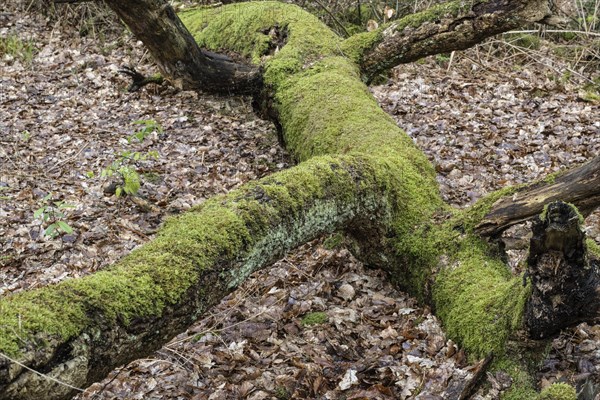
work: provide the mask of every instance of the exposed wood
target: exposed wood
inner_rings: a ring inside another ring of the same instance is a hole
[[[484,236],[497,236],[510,226],[526,221],[541,213],[545,204],[559,200],[573,204],[578,208],[579,212],[585,216],[589,215],[592,211],[600,205],[600,155],[579,167],[568,171],[552,180],[541,181],[521,188],[512,196],[502,198],[494,204],[491,210],[476,227],[476,232]]]
[[[574,206],[558,201],[549,204],[544,214],[534,222],[528,260],[527,275],[532,284],[532,294],[526,306],[525,321],[530,336],[537,339],[548,337],[564,328],[584,320],[593,321],[595,317],[600,316],[600,298],[597,291],[600,286],[600,277],[597,266],[586,254],[585,235],[581,228],[580,216]]]
[[[105,0],[106,4],[122,19],[136,37],[144,43],[157,64],[163,76],[175,86],[182,89],[194,89],[217,93],[230,94],[247,94],[257,92],[261,86],[261,75],[257,67],[236,63],[223,57],[213,56],[209,53],[201,50],[169,4],[162,0]]]

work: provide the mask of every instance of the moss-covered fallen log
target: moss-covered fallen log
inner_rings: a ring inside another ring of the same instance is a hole
[[[210,200],[187,213],[167,222],[155,239],[110,268],[95,275],[4,298],[0,302],[0,351],[21,364],[5,359],[0,366],[0,399],[57,399],[69,397],[73,389],[42,377],[24,367],[32,368],[79,388],[100,379],[112,368],[153,351],[184,328],[257,269],[264,267],[292,248],[326,232],[341,231],[355,239],[357,255],[370,264],[387,270],[394,281],[434,307],[449,335],[461,343],[473,359],[493,354],[498,360],[493,368],[504,368],[520,378],[513,392],[534,397],[533,383],[505,346],[522,326],[523,310],[529,295],[529,287],[522,285],[522,277],[511,276],[495,246],[475,234],[475,226],[488,214],[494,202],[515,192],[513,188],[496,193],[462,214],[451,210],[441,199],[432,166],[404,132],[378,106],[361,79],[365,77],[355,59],[347,56],[348,45],[315,17],[294,6],[275,2],[261,2],[192,10],[180,16],[200,46],[215,51],[226,49],[248,56],[262,65],[265,90],[269,95],[269,109],[279,125],[288,150],[299,160],[299,165]]]

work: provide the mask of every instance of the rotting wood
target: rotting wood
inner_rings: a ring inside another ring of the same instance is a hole
[[[600,278],[597,261],[589,257],[586,250],[585,234],[582,230],[582,217],[573,206],[557,200],[547,205],[543,214],[535,220],[532,228],[533,234],[530,244],[526,277],[532,282],[532,293],[525,309],[525,323],[531,337],[538,339],[548,337],[564,328],[582,321],[592,322],[600,317],[600,299],[598,291],[600,287]]]

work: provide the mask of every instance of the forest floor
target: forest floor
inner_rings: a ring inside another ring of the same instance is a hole
[[[155,71],[141,44],[123,30],[103,27],[113,17],[78,11],[71,16],[49,17],[25,8],[19,0],[11,0],[0,16],[0,296],[90,274],[112,263],[151,238],[165,218],[176,215],[214,195],[294,164],[279,144],[273,125],[254,116],[248,97],[220,97],[149,86],[133,94],[126,91],[128,80],[117,72],[121,66],[134,66],[147,74]],[[288,398],[359,399],[442,399],[462,380],[472,378],[477,367],[468,364],[464,353],[446,337],[433,314],[390,285],[382,272],[365,269],[347,250],[334,247],[332,238],[322,238],[291,253],[267,270],[257,273],[195,325],[147,359],[136,360],[80,394],[78,399],[284,399]],[[443,197],[458,208],[469,205],[485,194],[505,186],[539,179],[550,173],[579,164],[600,153],[600,107],[584,88],[592,74],[569,70],[566,62],[554,59],[551,46],[514,52],[495,40],[449,58],[441,55],[395,69],[387,84],[371,89],[381,104],[435,163]],[[595,399],[600,381],[600,327],[582,324],[556,337],[538,376],[540,387],[558,380],[574,383],[583,391],[581,399]],[[142,176],[138,196],[114,196],[116,175],[102,177],[116,162],[134,169]],[[494,399],[510,384],[503,375],[489,373],[485,396],[482,391],[473,398]],[[523,260],[525,238],[517,228],[510,250],[512,266],[518,270]],[[586,220],[587,234],[600,243],[600,217],[595,213]],[[52,223],[61,228],[54,237],[45,233]]]

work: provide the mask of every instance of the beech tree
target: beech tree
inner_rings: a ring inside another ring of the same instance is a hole
[[[432,165],[412,141],[377,104],[365,86],[386,69],[432,54],[467,48],[491,36],[532,22],[547,23],[554,17],[548,0],[496,0],[452,1],[343,40],[314,16],[293,5],[275,2],[253,2],[188,10],[177,15],[165,0],[105,0],[153,56],[163,78],[178,88],[255,96],[257,109],[276,123],[283,143],[299,164],[214,198],[165,223],[155,239],[107,269],[86,277],[2,298],[0,304],[0,370],[0,399],[61,399],[102,378],[116,366],[151,353],[189,325],[256,270],[267,266],[291,249],[325,233],[338,231],[347,236],[352,251],[368,265],[386,270],[396,284],[434,308],[448,335],[464,347],[471,360],[483,359],[482,369],[491,362],[514,377],[506,398],[519,399],[537,397],[528,366],[545,340],[561,329],[583,320],[593,324],[600,320],[598,246],[581,231],[582,220],[600,203],[600,157],[581,167],[522,187],[509,187],[492,194],[462,212],[451,208],[442,201]],[[504,260],[499,236],[508,226],[531,219],[535,220],[526,276],[512,276]],[[252,61],[245,65],[219,53],[237,54]],[[469,389],[467,384],[453,398],[467,398]]]

